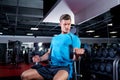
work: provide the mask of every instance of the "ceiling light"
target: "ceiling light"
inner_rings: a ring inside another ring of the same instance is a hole
[[[111,36],[112,38],[116,38],[118,36]]]
[[[54,34],[54,36],[57,36],[57,34]]]
[[[0,32],[0,36],[1,35],[4,33]]]
[[[118,32],[116,31],[111,31],[110,34],[114,34]]]
[[[42,42],[40,42],[39,41],[38,46],[42,46]]]
[[[8,30],[8,28],[3,28],[4,30]]]
[[[31,30],[38,30],[40,28],[31,28]]]
[[[106,25],[108,26],[112,26],[114,24],[111,23],[109,24]]]
[[[27,35],[33,35],[33,33],[27,33]]]
[[[96,38],[101,36],[97,35],[93,37],[95,37]]]
[[[92,30],[85,31],[88,33],[92,33],[96,31],[93,30]]]
[[[41,47],[40,46],[39,51],[43,50],[43,47]]]

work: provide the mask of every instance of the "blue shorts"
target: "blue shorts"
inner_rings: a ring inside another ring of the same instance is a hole
[[[36,69],[39,74],[44,77],[45,80],[53,80],[53,78],[58,71],[60,70],[64,70],[68,72],[69,74],[70,67],[68,66],[56,66],[48,65],[46,66],[38,65],[31,68]]]

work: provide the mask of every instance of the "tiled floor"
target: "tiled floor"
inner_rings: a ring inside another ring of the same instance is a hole
[[[0,64],[0,80],[21,80],[20,77],[21,73],[26,70],[30,68],[33,64],[31,64],[19,63],[18,65],[12,64]],[[40,64],[46,65],[46,62],[44,62]]]
[[[4,65],[0,65],[0,78],[6,77],[20,76],[23,71],[30,68],[32,66],[29,64],[21,63],[17,65],[13,64]],[[0,80],[1,80],[2,79],[0,79]]]
[[[0,80],[21,80],[19,76],[14,76],[12,77],[0,77]]]

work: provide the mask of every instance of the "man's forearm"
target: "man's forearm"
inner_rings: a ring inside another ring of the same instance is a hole
[[[42,56],[40,58],[40,62],[48,60],[49,56],[49,52],[46,53]]]
[[[79,60],[80,56],[81,55],[78,55],[74,54],[73,56],[73,60]]]

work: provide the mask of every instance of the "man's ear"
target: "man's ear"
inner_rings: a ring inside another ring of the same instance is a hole
[[[61,26],[61,21],[59,24],[60,28]]]

